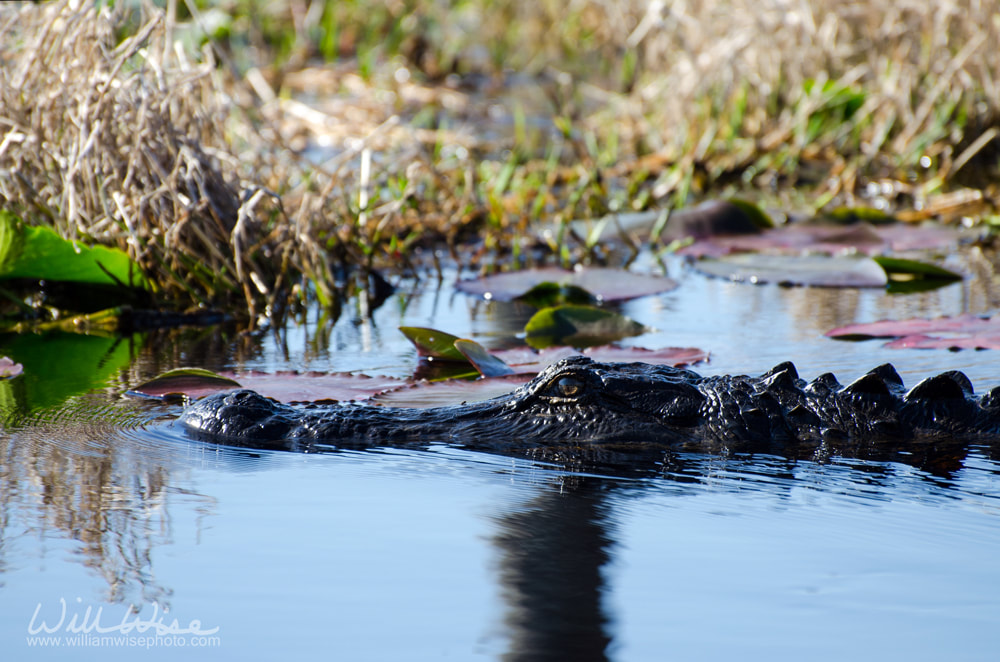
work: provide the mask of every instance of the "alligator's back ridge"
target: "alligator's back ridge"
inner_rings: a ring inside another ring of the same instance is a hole
[[[216,394],[192,404],[181,416],[182,425],[199,438],[242,445],[303,450],[315,445],[358,446],[449,441],[474,447],[511,451],[544,448],[593,448],[595,444],[615,444],[615,448],[659,446],[709,452],[750,450],[801,455],[820,454],[868,455],[873,448],[895,448],[950,439],[997,441],[1000,436],[1000,386],[977,398],[968,377],[954,370],[929,377],[908,390],[896,370],[889,364],[879,366],[844,386],[829,372],[806,383],[789,361],[757,377],[742,375],[704,377],[691,370],[637,363],[602,363],[580,356],[565,359],[544,370],[532,381],[506,395],[488,401],[427,409],[393,408],[359,404],[286,406],[246,389]]]

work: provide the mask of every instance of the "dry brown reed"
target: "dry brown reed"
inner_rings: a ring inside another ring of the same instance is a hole
[[[263,283],[275,281],[275,270],[245,248],[250,245],[273,243],[253,209],[256,200],[241,182],[222,129],[230,111],[220,91],[210,50],[201,64],[194,63],[167,41],[169,26],[162,11],[147,12],[134,34],[122,39],[123,11],[86,3],[59,2],[40,6],[26,4],[5,15],[0,34],[0,132],[0,197],[29,222],[50,224],[65,237],[116,246],[127,251],[156,286],[162,301],[177,300],[206,304],[243,291],[255,273]],[[249,304],[259,297],[246,295]]]
[[[996,199],[1000,164],[1000,3],[996,0],[872,0],[864,3],[833,0],[557,0],[448,3],[304,3],[268,3],[269,20],[287,20],[296,42],[284,64],[271,65],[267,51],[240,74],[225,54],[232,44],[210,43],[198,52],[186,51],[172,40],[177,24],[167,12],[147,6],[140,18],[84,2],[21,6],[0,16],[0,196],[30,221],[51,223],[65,235],[126,247],[168,298],[202,302],[244,301],[251,316],[280,308],[288,293],[333,302],[346,265],[407,264],[409,246],[428,237],[452,243],[476,235],[481,250],[516,250],[541,224],[620,209],[682,204],[721,186],[810,186],[816,207],[832,200],[851,204],[875,191],[888,205],[921,206],[961,181],[976,185],[977,201]],[[328,12],[337,12],[337,63],[315,65]],[[139,27],[122,40],[127,18]],[[192,23],[202,19],[191,2]]]

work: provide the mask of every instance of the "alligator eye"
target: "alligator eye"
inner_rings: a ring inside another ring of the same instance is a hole
[[[564,376],[555,383],[555,390],[559,396],[568,398],[578,396],[583,392],[585,385],[583,381],[575,377],[569,376]]]

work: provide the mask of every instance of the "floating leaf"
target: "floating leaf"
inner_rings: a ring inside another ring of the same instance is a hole
[[[527,343],[534,347],[544,347],[556,344],[565,344],[580,346],[603,344],[609,341],[642,334],[649,330],[646,326],[620,314],[593,307],[569,305],[542,309],[531,318],[525,327]]]
[[[953,351],[964,349],[1000,349],[1000,334],[996,335],[976,336],[963,336],[943,338],[920,335],[905,336],[896,340],[886,343],[884,347],[892,349],[945,349]]]
[[[874,225],[882,225],[896,222],[895,218],[881,210],[869,207],[838,207],[822,214],[822,218],[844,225],[862,222]]]
[[[372,377],[347,373],[298,372],[286,371],[273,373],[247,372],[239,374],[231,373],[219,373],[197,368],[184,368],[169,371],[131,389],[132,393],[155,397],[182,394],[192,398],[202,397],[212,393],[240,388],[248,388],[268,397],[284,402],[298,402],[363,400],[388,389],[397,388],[402,380],[390,377]]]
[[[969,314],[931,319],[918,318],[903,320],[886,320],[869,323],[852,324],[830,330],[825,335],[829,337],[849,340],[875,338],[898,337],[936,333],[948,333],[964,335],[978,335],[983,336],[1000,335],[1000,317],[992,318],[984,318]]]
[[[106,285],[125,285],[131,287],[147,287],[139,269],[124,251],[102,246],[87,247],[76,241],[69,241],[62,238],[52,228],[27,226],[16,215],[0,209],[0,278],[25,278],[42,280],[79,282]]]
[[[896,224],[875,226],[868,223],[859,223],[848,226],[795,223],[765,231],[759,234],[752,234],[706,237],[678,250],[679,254],[694,257],[715,257],[742,252],[766,252],[798,255],[804,253],[825,253],[836,255],[853,252],[869,255],[916,250],[950,250],[958,244],[959,233],[953,228],[934,225],[912,227]]]
[[[240,383],[232,379],[202,368],[180,368],[165,372],[131,389],[132,392],[153,397],[160,397],[170,394],[184,394],[194,397],[198,397],[222,390],[227,390],[241,387]]]
[[[372,402],[381,405],[397,407],[424,408],[440,406],[454,405],[485,400],[508,394],[519,386],[532,380],[533,374],[516,374],[475,380],[454,380],[439,382],[424,382],[402,385],[375,395],[371,398]]]
[[[886,274],[880,266],[870,258],[857,258],[804,255],[737,254],[716,259],[699,260],[694,266],[697,270],[707,274],[739,282],[830,287],[884,287],[888,281]]]
[[[907,276],[915,278],[952,281],[963,279],[961,275],[944,268],[934,265],[914,260],[883,256],[877,256],[872,259],[881,266],[890,277]]]
[[[456,287],[459,291],[497,301],[513,301],[543,283],[553,283],[561,287],[570,287],[581,289],[605,302],[620,301],[663,292],[676,288],[677,283],[670,278],[649,274],[639,274],[623,270],[606,268],[583,268],[573,271],[551,267],[498,274],[477,279],[457,282]]]
[[[745,200],[737,198],[731,198],[724,202],[736,207],[758,228],[762,229],[773,228],[775,224],[768,214],[755,204]]]
[[[11,379],[18,376],[23,373],[23,365],[19,363],[16,363],[8,357],[0,357],[0,379]]]
[[[696,348],[684,348],[670,347],[658,349],[650,349],[639,347],[623,347],[611,344],[585,348],[581,351],[566,346],[552,347],[536,350],[529,348],[521,348],[497,351],[493,354],[520,373],[529,372],[538,372],[561,359],[576,355],[583,354],[597,361],[610,362],[631,362],[640,361],[645,363],[678,366],[684,366],[708,360],[709,352]]]
[[[230,375],[245,388],[249,388],[267,396],[283,402],[350,401],[366,400],[374,395],[400,386],[404,381],[394,377],[380,376],[373,377],[361,374],[344,373],[306,372],[282,371],[274,373],[264,373],[252,371]]]
[[[466,357],[454,346],[454,342],[459,339],[458,337],[438,330],[424,327],[416,327],[402,326],[398,328],[415,346],[419,356],[434,360],[466,362]]]
[[[597,303],[597,297],[580,287],[572,284],[562,284],[546,281],[536,285],[526,292],[518,296],[514,299],[539,308],[567,304],[574,304],[587,305]]]
[[[463,355],[479,372],[483,377],[496,377],[515,373],[502,359],[491,354],[480,344],[470,340],[461,339],[455,341],[454,345]]]
[[[826,332],[828,337],[846,340],[860,340],[874,338],[896,337],[898,339],[883,345],[892,349],[911,348],[926,349],[1000,349],[1000,317],[983,318],[968,314],[954,317],[942,317],[934,319],[912,319],[897,321],[886,320],[872,323],[846,325]],[[929,336],[932,333],[948,333],[948,337]]]

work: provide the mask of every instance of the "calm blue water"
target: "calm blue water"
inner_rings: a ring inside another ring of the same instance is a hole
[[[448,282],[401,289],[366,321],[349,308],[332,327],[311,314],[302,324],[248,338],[194,333],[173,347],[112,344],[94,359],[94,371],[125,351],[124,367],[109,372],[103,394],[75,397],[49,411],[99,411],[98,422],[43,411],[32,425],[0,436],[0,636],[5,659],[298,659],[861,660],[996,660],[1000,643],[1000,464],[977,446],[930,471],[903,464],[841,460],[824,465],[766,456],[730,459],[684,454],[628,477],[571,471],[561,467],[445,446],[312,455],[224,448],[188,440],[168,423],[178,410],[120,400],[119,393],[134,380],[174,365],[196,362],[213,368],[351,370],[406,376],[416,361],[397,325],[432,325],[497,346],[510,345],[530,311],[480,302],[453,293]],[[805,378],[833,369],[845,382],[890,359],[908,383],[944,369],[964,369],[978,390],[1000,382],[997,352],[889,351],[880,342],[844,343],[823,339],[824,330],[848,322],[993,310],[989,287],[968,282],[920,295],[747,286],[704,278],[673,264],[679,290],[625,304],[623,312],[659,330],[631,342],[641,346],[698,346],[713,352],[702,373],[760,372],[790,357]],[[34,394],[58,379],[58,368],[26,363],[24,388]]]

